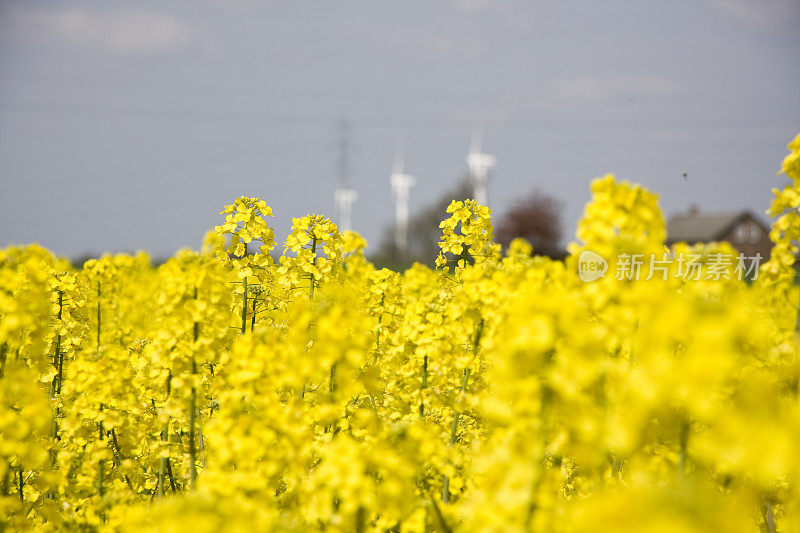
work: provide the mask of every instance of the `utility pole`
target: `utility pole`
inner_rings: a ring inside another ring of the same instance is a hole
[[[471,142],[469,154],[466,159],[468,166],[470,179],[473,189],[474,199],[478,204],[488,206],[488,197],[487,186],[489,170],[496,165],[496,159],[494,156],[487,154],[481,152],[481,135],[474,131]]]
[[[338,228],[341,232],[347,231],[351,229],[351,219],[352,205],[357,199],[357,192],[349,187],[349,181],[350,167],[349,163],[350,141],[350,124],[345,118],[341,118],[338,123],[339,138],[338,147],[339,152],[338,163],[338,183],[336,188],[334,197],[336,209],[336,220]]]
[[[402,155],[398,155],[395,159],[392,173],[390,176],[390,182],[395,203],[395,245],[397,249],[401,254],[406,255],[408,246],[407,237],[409,213],[408,204],[410,188],[415,185],[416,179],[412,176],[404,173],[404,163]]]

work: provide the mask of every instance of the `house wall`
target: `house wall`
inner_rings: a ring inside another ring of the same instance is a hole
[[[720,239],[728,242],[741,253],[748,257],[753,257],[759,252],[761,256],[761,264],[769,258],[769,254],[772,247],[772,243],[769,238],[768,232],[759,224],[749,217],[743,219]],[[757,232],[757,239],[752,238],[751,230]]]

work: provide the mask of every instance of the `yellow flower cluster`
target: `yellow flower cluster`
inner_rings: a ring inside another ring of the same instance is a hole
[[[439,243],[440,253],[436,261],[436,267],[444,267],[448,262],[447,255],[455,256],[457,265],[463,268],[469,259],[473,262],[486,262],[495,260],[499,252],[499,246],[492,243],[493,229],[491,221],[491,211],[488,207],[479,205],[473,200],[468,199],[463,201],[452,201],[446,210],[452,216],[441,222],[439,226],[443,234]]]
[[[281,267],[276,271],[290,291],[300,287],[306,282],[311,297],[315,288],[321,281],[338,276],[343,259],[343,240],[335,224],[321,215],[310,215],[293,219],[290,235],[287,238],[284,251],[280,261]]]
[[[216,247],[217,257],[224,263],[228,263],[232,260],[247,264],[257,258],[269,261],[269,251],[275,246],[274,232],[268,225],[263,217],[267,216],[272,217],[272,210],[264,201],[257,198],[240,197],[232,204],[227,206],[220,214],[226,214],[224,224],[215,227],[215,231],[222,239],[216,241]],[[248,250],[248,245],[255,240],[262,243],[254,256],[247,255],[253,250]],[[227,244],[223,238],[228,235]],[[260,264],[256,259],[256,264]]]
[[[771,217],[777,217],[772,229],[770,236],[775,245],[769,261],[763,268],[764,273],[780,283],[784,287],[788,287],[794,280],[793,267],[798,250],[796,243],[800,240],[800,133],[788,146],[790,152],[783,161],[782,172],[791,179],[791,183],[787,184],[782,190],[773,189],[775,198],[768,212]]]
[[[703,264],[736,252],[726,243],[664,247],[665,227],[655,194],[609,175],[597,180],[566,262],[531,255],[531,245],[518,239],[502,254],[492,238],[491,210],[470,200],[450,204],[444,221],[436,271],[418,264],[401,273],[374,267],[364,256],[365,240],[316,214],[295,219],[279,263],[269,259],[275,238],[264,218],[272,213],[262,200],[242,197],[224,209],[225,222],[208,235],[202,253],[183,250],[156,268],[145,254],[105,256],[77,268],[36,245],[0,249],[0,530],[83,531],[495,531],[791,531],[800,529],[800,344],[794,262],[800,231],[800,136],[782,168],[793,183],[775,194],[772,256],[755,281],[740,281],[729,268],[717,277],[652,276],[646,264],[638,278],[603,277],[587,283],[579,277],[579,256],[588,250],[609,260],[636,254],[690,254]]]

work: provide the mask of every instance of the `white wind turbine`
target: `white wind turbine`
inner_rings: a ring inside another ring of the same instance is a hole
[[[338,230],[341,232],[352,230],[351,221],[352,204],[356,201],[358,196],[357,191],[346,187],[346,186],[337,187],[335,191],[335,200],[337,215]]]
[[[496,165],[496,159],[494,156],[487,154],[481,152],[481,135],[474,133],[471,141],[469,154],[466,159],[468,166],[470,179],[473,189],[474,198],[479,205],[488,205],[488,199],[487,186],[489,170]]]
[[[390,177],[390,182],[395,203],[395,246],[404,255],[407,251],[408,245],[407,238],[409,213],[408,204],[410,188],[416,184],[416,179],[411,175],[404,173],[404,163],[402,155],[398,155],[395,159],[392,173]]]
[[[357,191],[349,187],[349,181],[350,167],[349,163],[350,147],[350,127],[349,122],[343,118],[339,120],[339,178],[337,186],[335,190],[334,197],[336,212],[336,220],[339,230],[342,232],[351,230],[351,216],[353,203],[357,200],[358,196]]]

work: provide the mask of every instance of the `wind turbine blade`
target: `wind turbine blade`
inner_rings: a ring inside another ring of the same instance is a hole
[[[474,127],[470,145],[470,153],[480,153],[481,149],[482,141],[482,128],[476,126]]]
[[[393,168],[392,174],[402,174],[404,170],[404,152],[402,148],[398,148],[395,153]]]

